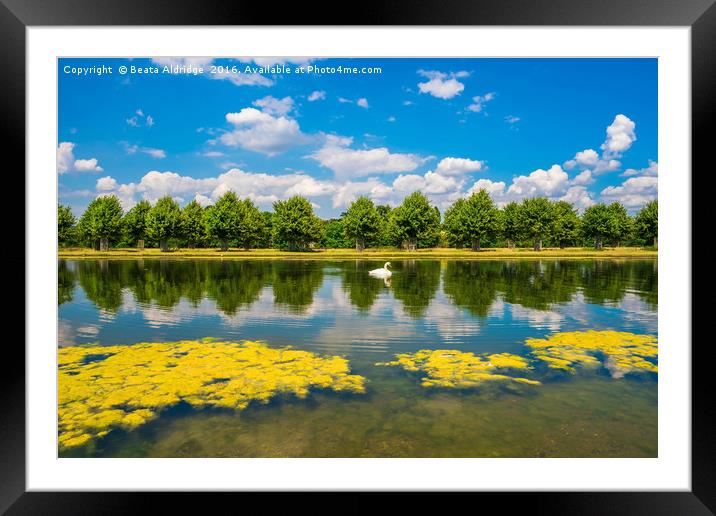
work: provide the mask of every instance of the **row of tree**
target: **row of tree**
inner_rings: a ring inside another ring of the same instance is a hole
[[[232,244],[247,249],[254,247],[300,250],[312,247],[337,248],[354,246],[360,252],[368,246],[400,246],[408,250],[424,247],[450,246],[478,251],[484,246],[504,245],[510,247],[529,245],[539,251],[545,242],[560,247],[588,244],[600,250],[605,243],[615,246],[631,243],[657,246],[658,232],[658,205],[656,199],[645,205],[633,218],[620,203],[592,205],[580,216],[572,204],[565,201],[554,202],[542,197],[524,199],[498,208],[485,189],[459,199],[445,211],[442,223],[440,211],[420,192],[411,193],[398,207],[377,206],[368,197],[358,197],[338,219],[322,220],[315,215],[311,203],[299,195],[273,204],[273,212],[261,212],[250,199],[239,199],[234,192],[228,191],[211,206],[203,207],[194,200],[183,208],[169,196],[161,198],[153,205],[143,199],[125,214],[116,196],[100,196],[93,200],[77,222],[68,206],[59,205],[58,210],[58,237],[61,245],[88,245],[106,251],[111,242],[143,248],[147,240],[168,252],[170,240],[187,247],[216,246],[225,251]]]

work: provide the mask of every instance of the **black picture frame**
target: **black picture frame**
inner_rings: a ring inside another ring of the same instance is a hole
[[[337,2],[282,3],[279,8],[266,2],[209,3],[196,0],[0,0],[0,101],[4,125],[13,128],[5,134],[5,147],[18,150],[18,169],[24,170],[25,126],[25,31],[28,26],[139,25],[512,25],[589,26],[691,26],[692,60],[692,168],[710,171],[711,146],[706,129],[716,116],[716,0],[509,0],[489,2],[485,0],[399,0],[363,3],[348,11]],[[692,490],[688,492],[564,492],[508,494],[510,507],[524,505],[541,512],[577,514],[713,514],[716,509],[716,442],[710,416],[713,410],[714,388],[709,378],[706,341],[692,346]],[[122,514],[136,510],[167,513],[168,504],[179,502],[185,510],[189,509],[189,494],[26,492],[25,433],[25,367],[25,352],[19,345],[6,346],[13,367],[2,368],[3,398],[0,421],[0,510],[9,514]],[[355,494],[340,502],[341,513],[372,508],[371,495]],[[316,502],[313,496],[292,497],[292,510],[317,503],[331,508],[330,495]],[[422,506],[422,495],[413,495],[402,510]],[[480,492],[480,496],[504,503],[505,494]],[[213,494],[212,501],[248,494]],[[286,497],[274,496],[270,505],[282,504]],[[701,312],[692,304],[694,317],[697,321]],[[204,494],[203,509],[209,509]]]

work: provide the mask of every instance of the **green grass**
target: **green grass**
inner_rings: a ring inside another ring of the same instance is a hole
[[[60,248],[58,258],[85,259],[107,258],[118,259],[159,258],[181,259],[190,258],[225,259],[229,258],[248,259],[418,259],[422,258],[487,259],[528,258],[576,259],[593,258],[657,258],[658,252],[652,248],[625,247],[597,249],[589,248],[545,248],[541,251],[535,251],[530,248],[486,248],[478,252],[467,249],[439,248],[420,249],[411,252],[395,248],[369,248],[362,252],[357,252],[353,249],[320,249],[304,252],[291,252],[272,249],[252,249],[248,251],[241,249],[232,248],[227,251],[221,251],[217,249],[175,249],[165,253],[155,248],[140,250],[133,248],[118,248],[103,252],[85,248]]]

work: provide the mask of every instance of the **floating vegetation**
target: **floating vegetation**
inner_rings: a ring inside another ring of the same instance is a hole
[[[526,345],[532,349],[532,355],[536,358],[545,361],[550,368],[561,369],[572,373],[576,372],[575,366],[585,367],[604,365],[616,379],[632,372],[658,372],[657,360],[658,356],[657,338],[653,336],[614,331],[595,331],[594,330],[557,333],[545,339],[526,339]]]
[[[331,389],[335,391],[364,392],[365,377],[350,374],[348,360],[338,356],[323,357],[314,353],[288,348],[271,348],[259,342],[220,342],[208,339],[201,341],[183,341],[171,343],[145,343],[115,346],[81,346],[65,347],[58,350],[59,372],[58,416],[60,449],[83,445],[115,428],[133,429],[156,417],[161,410],[183,401],[195,407],[221,407],[243,410],[253,401],[266,403],[273,397],[282,393],[290,393],[302,398],[308,395],[310,389]]]
[[[399,366],[408,371],[423,371],[427,376],[421,379],[421,384],[426,387],[469,388],[479,386],[487,382],[515,382],[534,385],[540,385],[539,381],[503,374],[504,370],[519,369],[524,371],[532,368],[524,357],[507,353],[484,355],[480,356],[470,352],[463,352],[456,350],[421,350],[414,353],[396,354],[396,360],[377,364],[383,366]]]

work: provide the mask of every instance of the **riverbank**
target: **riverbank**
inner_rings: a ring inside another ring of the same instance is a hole
[[[334,260],[349,259],[365,259],[369,260],[390,259],[459,259],[463,260],[482,259],[518,259],[522,258],[535,259],[585,259],[592,258],[615,259],[649,259],[658,257],[658,252],[650,248],[618,247],[599,250],[591,248],[546,248],[541,251],[525,248],[486,248],[477,252],[466,249],[438,248],[420,249],[416,251],[408,251],[392,248],[370,248],[358,253],[353,249],[318,249],[307,252],[291,252],[272,249],[255,249],[247,250],[232,248],[227,251],[221,251],[217,249],[178,249],[164,253],[154,248],[141,250],[133,248],[122,248],[100,251],[84,248],[67,248],[59,250],[58,258],[75,259],[154,259],[158,258],[169,259],[283,259],[330,259]]]

